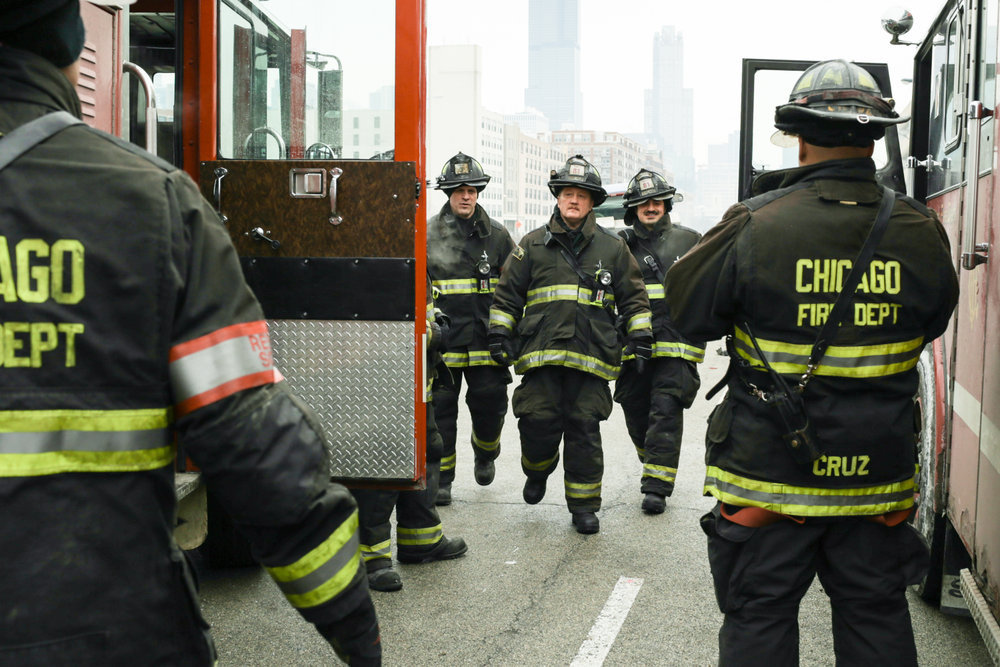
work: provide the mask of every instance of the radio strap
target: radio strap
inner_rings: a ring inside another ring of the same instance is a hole
[[[47,114],[22,125],[0,138],[0,171],[33,147],[66,128],[83,122],[64,110]]]

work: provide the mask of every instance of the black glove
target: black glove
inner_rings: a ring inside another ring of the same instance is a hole
[[[317,626],[317,630],[329,642],[340,659],[353,667],[380,667],[382,663],[382,653],[379,626],[371,598],[367,596],[361,606],[350,615],[334,623]]]
[[[491,358],[497,363],[503,366],[509,366],[515,360],[515,354],[511,340],[507,335],[493,333],[488,335],[487,339]]]
[[[450,318],[444,312],[437,308],[434,308],[434,320],[440,330],[440,339],[437,347],[440,349],[447,347],[448,340],[450,333]]]
[[[440,325],[436,322],[432,320],[427,320],[428,341],[427,350],[432,353],[438,350],[442,345],[442,331]]]
[[[651,339],[644,337],[633,340],[630,344],[631,351],[634,356],[635,367],[637,374],[644,374],[648,368],[651,357]]]

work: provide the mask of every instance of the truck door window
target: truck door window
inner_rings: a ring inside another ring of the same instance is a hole
[[[219,155],[224,158],[249,159],[393,159],[395,53],[395,5],[393,0],[368,0],[362,4],[349,0],[286,0],[280,3],[257,0],[223,0],[220,5],[219,32]]]
[[[931,59],[932,83],[929,120],[928,153],[931,160],[926,167],[928,196],[957,185],[961,182],[961,153],[962,121],[965,111],[965,99],[963,90],[964,70],[962,66],[962,13],[960,7],[948,20],[942,23],[933,40]]]

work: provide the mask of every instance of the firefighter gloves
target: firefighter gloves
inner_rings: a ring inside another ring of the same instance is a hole
[[[502,334],[490,334],[488,338],[489,352],[492,359],[497,363],[503,366],[510,366],[513,362],[516,356],[510,338]]]
[[[630,351],[634,356],[635,367],[638,374],[644,374],[648,367],[652,352],[651,347],[651,340],[647,338],[644,337],[633,340],[629,345]]]

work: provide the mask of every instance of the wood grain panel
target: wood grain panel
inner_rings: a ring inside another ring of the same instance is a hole
[[[214,169],[221,166],[229,171],[221,183],[221,212],[227,219],[227,227],[239,254],[246,257],[415,257],[416,175],[414,162],[358,161],[255,161],[226,160],[201,162],[199,183],[203,193],[213,204]],[[326,170],[326,183],[328,189],[330,169],[338,167],[344,171],[337,181],[337,213],[344,219],[338,226],[330,223],[331,206],[328,194],[320,198],[295,198],[290,195],[290,173],[292,169],[322,168]],[[266,242],[253,239],[249,233],[256,227],[262,227],[269,237],[282,244],[275,250]]]

